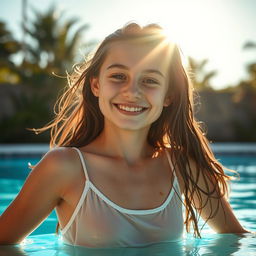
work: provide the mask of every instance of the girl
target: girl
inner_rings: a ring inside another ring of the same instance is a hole
[[[239,224],[226,198],[227,192],[227,181],[231,178],[224,173],[223,168],[214,157],[206,139],[194,117],[191,83],[183,66],[178,48],[175,44],[168,41],[160,26],[152,24],[142,27],[132,22],[105,38],[92,58],[82,65],[76,67],[69,79],[70,86],[59,100],[59,110],[53,122],[39,131],[51,128],[51,149],[31,172],[19,194],[0,218],[0,244],[19,243],[48,216],[55,207],[64,242],[68,244],[90,247],[106,247],[143,246],[160,242],[175,241],[181,238],[184,224],[188,232],[192,223],[195,236],[200,236],[197,217],[201,216],[217,233],[241,233],[248,232]],[[184,203],[185,209],[185,216],[183,220],[182,207]]]

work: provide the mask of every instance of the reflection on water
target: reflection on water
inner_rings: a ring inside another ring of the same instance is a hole
[[[177,256],[218,255],[222,256],[231,255],[256,255],[256,245],[255,240],[256,236],[252,234],[235,235],[231,234],[208,234],[202,239],[195,239],[191,236],[188,236],[187,238],[180,242],[160,243],[141,248],[111,248],[103,249],[87,248],[79,246],[72,246],[63,244],[61,240],[57,239],[55,235],[51,234],[49,235],[42,235],[32,236],[20,245],[12,246],[0,246],[0,256],[33,256],[31,255],[40,256],[108,256],[140,256],[138,255],[147,256]]]

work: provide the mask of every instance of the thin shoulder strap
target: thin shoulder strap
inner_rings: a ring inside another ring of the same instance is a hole
[[[168,160],[170,166],[173,174],[176,179],[177,179],[177,177],[172,163],[170,155],[167,149],[165,149],[165,150]]]
[[[177,184],[178,190],[180,195],[181,193],[181,191],[177,176],[174,168],[172,163],[170,155],[167,149],[165,149],[166,154],[168,159],[169,164],[172,170],[172,172],[174,176],[173,184]]]
[[[83,168],[84,173],[87,181],[89,181],[88,171],[87,170],[84,157],[82,153],[78,148],[74,147],[71,147],[77,151],[80,158],[81,163]]]

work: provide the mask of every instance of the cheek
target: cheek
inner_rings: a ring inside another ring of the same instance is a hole
[[[165,95],[162,93],[156,92],[149,95],[148,94],[148,99],[152,107],[152,113],[154,117],[154,121],[158,119],[160,116],[162,112],[164,107],[164,103]]]
[[[99,82],[100,95],[103,99],[104,98],[110,97],[116,93],[119,87],[116,85],[115,85],[106,79],[100,79]]]
[[[103,85],[105,86],[101,86],[99,92],[99,96],[98,100],[100,109],[103,114],[112,107],[113,100],[114,96],[115,98],[116,92],[113,88],[114,87],[109,86],[106,84]]]
[[[162,91],[154,91],[150,93],[149,92],[148,97],[152,103],[153,106],[157,106],[158,107],[164,105],[165,95],[166,93]]]

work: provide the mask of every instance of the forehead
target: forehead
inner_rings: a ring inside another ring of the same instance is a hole
[[[164,45],[163,43],[155,44],[140,43],[131,41],[117,41],[119,42],[114,42],[110,44],[108,48],[106,57],[103,63],[102,68],[103,68],[115,63],[122,64],[126,66],[131,68],[142,69],[157,69],[164,73],[167,73],[168,66],[170,59],[169,48],[166,44]]]

